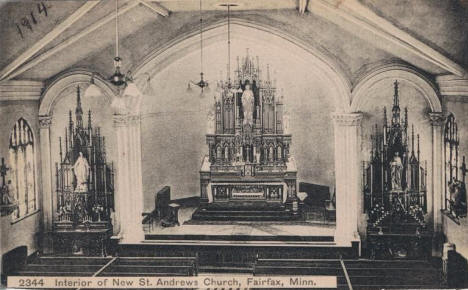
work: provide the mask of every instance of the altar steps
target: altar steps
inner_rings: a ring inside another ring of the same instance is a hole
[[[272,207],[274,206],[264,207],[261,206],[257,207],[227,206],[212,206],[205,208],[200,208],[195,211],[192,216],[192,220],[199,221],[253,221],[251,222],[260,221],[287,221],[300,220],[301,216],[285,209],[280,207]]]

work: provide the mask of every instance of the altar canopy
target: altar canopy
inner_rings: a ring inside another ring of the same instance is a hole
[[[238,57],[238,66],[233,80],[220,81],[217,85],[213,108],[208,117],[208,133],[206,137],[209,154],[204,157],[200,172],[201,197],[202,207],[230,205],[237,207],[261,206],[275,207],[281,210],[297,212],[296,179],[297,171],[294,159],[290,154],[291,136],[288,132],[287,116],[283,116],[283,96],[279,96],[267,70],[266,78],[262,79],[262,72],[259,67],[259,58],[254,58],[247,55],[240,61]]]

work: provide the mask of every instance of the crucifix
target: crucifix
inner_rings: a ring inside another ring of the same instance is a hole
[[[2,186],[6,185],[5,184],[5,177],[6,175],[8,170],[9,170],[11,169],[7,167],[5,163],[4,158],[2,158],[1,161],[0,170],[0,174],[2,177]]]

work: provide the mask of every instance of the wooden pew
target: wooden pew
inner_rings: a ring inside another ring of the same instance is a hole
[[[431,265],[428,261],[416,260],[351,260],[349,261],[344,261],[351,283],[354,288],[431,288],[438,289],[441,285],[441,271]]]
[[[267,259],[257,258],[254,267],[254,276],[277,275],[310,275],[333,276],[337,276],[337,285],[339,289],[348,289],[346,278],[341,265],[340,260],[332,259],[326,260],[328,259]]]
[[[25,265],[22,268],[10,274],[12,275],[36,276],[91,276],[111,260],[111,258],[89,257],[65,257],[46,256],[35,258],[32,262]]]
[[[99,274],[99,276],[145,276],[151,275],[162,276],[192,276],[197,275],[197,268],[198,266],[196,257],[118,257],[116,261]]]

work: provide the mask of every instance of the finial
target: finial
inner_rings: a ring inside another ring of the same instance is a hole
[[[383,108],[384,118],[384,125],[386,128],[387,124],[387,114],[386,107]]]
[[[65,156],[69,155],[68,154],[68,132],[66,127],[65,129]]]
[[[88,128],[91,129],[91,111],[89,108],[88,113]]]
[[[405,124],[404,124],[406,128],[408,125],[408,109],[406,106],[404,111],[405,115],[405,118],[404,116],[405,120]]]
[[[62,140],[60,136],[59,138],[59,148],[60,162],[64,161],[63,160],[62,153]]]
[[[269,64],[267,64],[267,80],[269,83],[271,79],[270,78],[270,71]]]
[[[420,159],[420,137],[418,133],[417,135],[417,150],[418,162]]]
[[[80,88],[81,87],[77,86],[77,111],[79,107],[80,109],[81,107],[81,99]]]
[[[399,106],[398,87],[398,82],[399,81],[395,80],[394,85],[394,106]]]

